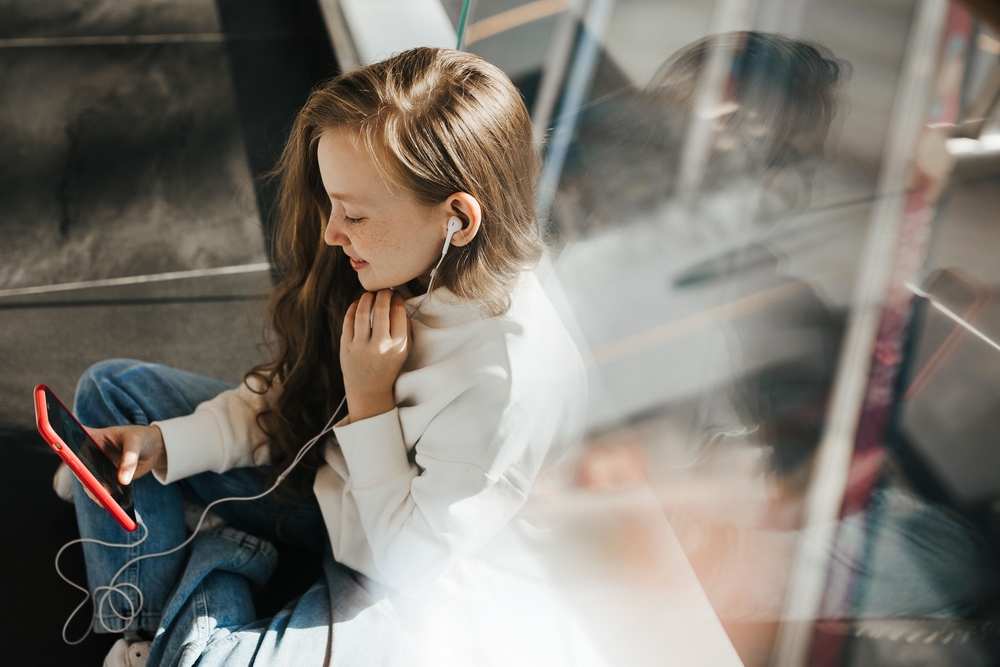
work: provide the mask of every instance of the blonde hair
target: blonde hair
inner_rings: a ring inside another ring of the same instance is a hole
[[[332,208],[318,170],[317,146],[322,133],[333,128],[346,129],[360,143],[388,183],[427,205],[438,205],[454,193],[465,192],[477,198],[483,210],[479,232],[469,244],[449,252],[435,278],[435,284],[478,304],[484,316],[501,315],[509,309],[511,289],[519,273],[539,260],[543,249],[534,208],[534,187],[540,162],[533,142],[529,115],[518,91],[502,71],[473,54],[445,49],[417,48],[341,75],[312,92],[296,119],[274,175],[279,179],[278,218],[272,245],[273,262],[280,278],[272,299],[269,320],[278,342],[275,359],[248,372],[247,377],[261,394],[280,384],[280,389],[256,419],[270,439],[272,470],[279,471],[322,426],[344,395],[339,363],[339,334],[345,311],[362,289],[343,252],[323,242],[323,233]],[[321,462],[318,448],[305,459],[315,467]]]

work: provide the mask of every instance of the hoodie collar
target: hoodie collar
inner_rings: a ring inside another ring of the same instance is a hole
[[[444,287],[437,287],[430,293],[414,296],[404,284],[396,289],[404,296],[407,313],[413,320],[435,328],[447,327],[465,323],[482,317],[479,304],[469,299],[463,299]]]

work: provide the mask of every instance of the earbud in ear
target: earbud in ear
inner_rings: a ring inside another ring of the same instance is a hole
[[[447,235],[442,250],[441,257],[435,267],[430,271],[430,279],[428,289],[428,294],[433,286],[437,270],[439,269],[450,246],[453,235],[463,228],[463,222],[458,216],[453,216],[448,220]]]
[[[442,257],[446,254],[451,243],[451,240],[454,234],[462,229],[463,225],[462,220],[456,216],[452,216],[449,220],[447,229],[447,233],[444,245],[442,251]]]

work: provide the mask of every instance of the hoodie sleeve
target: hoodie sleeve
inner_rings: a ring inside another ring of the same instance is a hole
[[[237,387],[223,392],[198,406],[192,414],[153,423],[162,432],[167,454],[167,467],[152,471],[157,480],[166,484],[203,472],[210,471],[221,473],[233,468],[266,463],[268,458],[268,448],[262,446],[268,439],[256,423],[256,415],[265,405],[266,395],[256,393],[244,382]]]
[[[458,561],[474,553],[502,529],[526,501],[528,491],[557,433],[564,414],[559,399],[534,404],[511,390],[508,369],[496,366],[484,370],[476,383],[459,394],[431,420],[409,457],[400,423],[401,408],[356,423],[342,422],[334,429],[350,473],[350,490],[380,581],[403,593],[416,593],[426,587]],[[558,398],[562,391],[549,394]]]

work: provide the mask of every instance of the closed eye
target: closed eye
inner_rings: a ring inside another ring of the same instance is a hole
[[[350,224],[356,224],[362,221],[364,219],[362,218],[355,218],[348,216],[345,213],[344,218],[345,222],[346,222]]]

